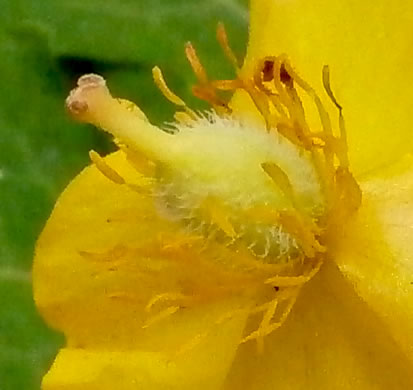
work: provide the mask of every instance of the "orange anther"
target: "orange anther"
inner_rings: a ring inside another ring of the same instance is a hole
[[[207,84],[208,82],[208,78],[205,70],[200,61],[198,57],[195,49],[191,43],[192,42],[188,42],[185,46],[185,50],[186,56],[200,84]]]
[[[234,53],[229,44],[228,38],[224,24],[221,21],[217,26],[217,39],[225,55],[235,68],[237,70],[238,70],[240,66],[237,58]]]

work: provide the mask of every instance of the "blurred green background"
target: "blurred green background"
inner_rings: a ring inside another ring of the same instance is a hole
[[[190,95],[194,78],[185,59],[183,48],[186,41],[191,40],[212,77],[221,78],[230,77],[234,74],[223,56],[215,39],[217,21],[224,21],[234,49],[241,58],[244,53],[247,34],[247,0],[0,0],[0,77],[1,81],[0,108],[0,390],[38,390],[43,375],[52,362],[58,348],[64,341],[61,336],[48,329],[36,312],[32,299],[30,271],[35,242],[59,194],[69,182],[88,162],[88,151],[92,148],[104,154],[114,149],[105,135],[92,127],[72,122],[67,116],[63,106],[64,100],[79,75],[91,72],[100,73],[107,79],[113,94],[135,101],[147,114],[151,121],[158,124],[172,119],[173,106],[165,101],[152,82],[151,69],[156,64],[161,67],[171,88],[195,108],[205,107]]]

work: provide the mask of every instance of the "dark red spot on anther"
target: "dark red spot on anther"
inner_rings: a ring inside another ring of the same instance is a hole
[[[291,85],[292,83],[292,78],[286,69],[283,63],[280,68],[280,80],[283,84],[287,85]]]
[[[270,60],[265,60],[264,63],[262,71],[263,75],[263,81],[268,82],[273,80],[274,76],[273,77],[274,71],[274,61]]]

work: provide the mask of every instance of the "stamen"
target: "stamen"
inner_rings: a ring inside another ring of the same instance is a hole
[[[172,103],[183,108],[186,112],[189,117],[194,120],[198,117],[195,112],[188,107],[184,101],[170,90],[166,83],[161,70],[159,67],[155,66],[152,70],[153,78],[156,85],[162,93],[166,99],[167,99]]]
[[[280,97],[277,92],[272,89],[268,87],[268,81],[273,80],[274,64],[276,57],[265,57],[257,63],[253,77],[254,82],[256,87],[262,92],[263,92],[266,98],[273,106],[278,114],[279,118],[275,118],[275,113],[269,113],[270,116],[273,116],[272,120],[267,120],[267,129],[269,125],[273,131],[278,125],[281,121],[287,121],[287,116],[283,107],[280,100]],[[251,87],[249,87],[247,91],[250,95],[253,100],[255,99],[251,94]],[[245,85],[240,87],[245,89]],[[262,112],[263,116],[265,114]],[[261,109],[257,107],[259,110]],[[261,105],[262,108],[262,102]]]
[[[273,64],[273,81],[275,89],[278,93],[279,101],[287,108],[289,115],[289,121],[293,122],[293,127],[282,123],[277,124],[277,128],[288,138],[296,144],[301,145],[306,149],[311,151],[314,164],[317,170],[326,200],[326,204],[331,206],[333,199],[333,191],[330,184],[333,183],[334,173],[333,155],[330,148],[324,147],[322,150],[324,154],[325,161],[322,161],[318,152],[314,147],[313,138],[313,134],[307,124],[303,105],[299,96],[293,85],[294,81],[310,95],[316,103],[325,132],[330,133],[326,130],[331,129],[328,115],[324,109],[315,91],[296,74],[285,57],[272,58]],[[324,136],[324,143],[329,138]],[[273,96],[272,100],[276,100]]]
[[[83,250],[78,251],[79,255],[86,258],[91,261],[101,263],[110,263],[111,267],[115,263],[123,259],[128,252],[128,248],[122,245],[117,244],[113,247],[102,253],[98,253],[86,251],[81,251]]]
[[[342,114],[343,109],[341,105],[340,105],[335,97],[333,92],[331,88],[330,79],[330,73],[329,66],[325,65],[322,72],[323,76],[323,85],[325,89],[327,94],[333,103],[339,111],[339,119],[340,141],[340,146],[337,150],[338,155],[340,162],[343,167],[349,167],[348,154],[347,135],[343,113]]]
[[[240,67],[239,62],[237,58],[231,48],[229,44],[228,38],[224,24],[220,21],[217,26],[217,39],[224,53],[230,62],[238,72]]]
[[[186,343],[177,351],[176,355],[179,356],[191,350],[195,347],[210,334],[211,330],[206,331],[198,334]],[[217,327],[237,315],[248,314],[249,312],[248,308],[243,308],[241,309],[235,309],[224,314],[215,321],[212,325],[212,327]]]
[[[269,103],[264,93],[256,88],[255,85],[248,80],[244,80],[243,88],[250,96],[253,102],[265,121],[267,131],[269,132],[274,129],[277,122],[274,117],[271,113]]]
[[[193,87],[192,91],[194,95],[200,99],[204,100],[211,104],[218,113],[224,114],[230,112],[228,105],[218,96],[213,86],[209,82],[207,74],[198,57],[195,49],[192,44],[188,42],[185,47],[186,56],[193,70],[195,75],[198,79],[199,85]]]
[[[174,114],[174,118],[178,123],[189,126],[192,124],[196,123],[196,121],[192,116],[185,112],[180,111],[176,111]]]
[[[273,74],[274,72],[274,61],[271,59],[264,59],[264,62],[262,70],[263,77],[263,81],[268,82],[272,80],[274,76]]]
[[[237,80],[217,80],[211,81],[211,85],[215,88],[219,90],[226,91],[232,91],[242,87],[242,83],[240,80],[236,79]]]
[[[192,246],[198,244],[203,243],[204,237],[200,235],[190,235],[189,233],[183,234],[181,233],[177,233],[172,235],[168,235],[160,234],[159,241],[163,252],[164,251],[177,250],[181,250]]]
[[[326,248],[320,244],[318,240],[316,239],[314,230],[312,230],[309,223],[303,219],[306,217],[301,214],[289,212],[281,211],[279,214],[279,218],[280,224],[284,227],[287,232],[297,239],[300,244],[300,246],[307,258],[311,258],[315,257],[317,253],[322,253],[326,251]]]
[[[273,63],[273,78],[272,78],[275,89],[277,91],[279,100],[282,105],[287,108],[290,116],[290,120],[294,118],[294,114],[292,111],[292,103],[291,99],[289,95],[286,91],[285,85],[281,79],[282,67],[282,63],[278,57],[272,57],[271,59]],[[285,79],[285,76],[282,78]]]
[[[110,180],[117,184],[125,184],[125,181],[123,177],[118,174],[115,170],[111,168],[99,154],[93,150],[89,151],[89,156],[91,160],[96,166],[101,173]]]
[[[326,91],[326,92],[334,104],[340,111],[341,112],[343,108],[342,107],[337,101],[331,88],[330,79],[330,70],[328,65],[324,65],[322,72],[322,75],[323,85]]]
[[[226,114],[232,112],[228,106],[216,93],[212,85],[196,85],[192,87],[192,92],[194,96],[209,103],[214,109],[217,113],[222,114]]]
[[[278,299],[274,299],[266,304],[266,309],[264,312],[263,318],[257,330],[251,333],[247,336],[242,339],[240,343],[244,343],[250,340],[256,339],[258,344],[258,349],[259,353],[263,353],[263,339],[266,335],[266,330],[269,326],[271,321],[274,316],[279,303]]]
[[[321,101],[318,95],[313,88],[300,77],[296,73],[288,62],[284,61],[284,65],[288,72],[293,78],[296,82],[314,101],[318,111],[320,118],[323,130],[326,135],[326,142],[333,134],[330,118]],[[333,155],[333,149],[326,147],[324,150],[325,155],[326,163],[327,174],[329,175],[329,182],[332,182],[334,168]]]
[[[279,303],[277,299],[273,299],[275,300],[269,302],[267,311],[265,312],[262,320],[257,331],[259,333],[259,337],[257,339],[258,353],[262,353],[264,348],[263,339],[265,336],[265,331],[269,326],[274,316]]]
[[[216,199],[212,197],[207,197],[203,202],[201,209],[205,210],[207,214],[206,219],[217,225],[227,236],[231,238],[236,238],[237,234],[234,228],[229,219],[230,213],[227,212],[225,207]]]
[[[169,317],[175,313],[180,310],[180,306],[171,306],[153,316],[149,318],[146,322],[142,327],[144,329],[148,328],[153,325]]]
[[[296,208],[296,204],[295,197],[293,188],[288,176],[277,164],[273,163],[268,163],[266,162],[261,164],[263,169],[280,189],[283,191],[287,199],[289,199]]]
[[[273,80],[273,75],[274,61],[275,57],[266,57],[262,59],[257,63],[256,69],[253,75],[253,79],[256,86],[268,96],[275,95],[274,91],[267,87],[269,81]]]
[[[281,287],[298,287],[303,285],[313,278],[317,274],[321,267],[323,263],[323,259],[320,257],[316,262],[308,273],[298,276],[275,276],[267,279],[264,283],[272,286]]]
[[[197,55],[196,51],[191,42],[187,42],[185,46],[185,50],[186,56],[194,72],[194,73],[198,80],[201,85],[205,85],[208,84],[208,78],[206,72],[199,59]]]
[[[278,62],[274,72],[277,76],[274,76],[274,83],[278,89],[280,96],[284,98],[285,104],[289,113],[289,118],[292,123],[294,131],[297,135],[302,144],[307,150],[311,150],[311,131],[306,121],[304,108],[301,100],[291,81],[284,83],[281,80],[281,74],[285,64]]]
[[[149,160],[142,154],[133,150],[129,147],[117,141],[118,148],[125,153],[127,160],[133,168],[147,178],[155,176],[155,166],[153,162]]]
[[[146,304],[145,311],[149,312],[150,311],[151,311],[154,305],[160,303],[162,303],[170,301],[181,301],[189,298],[187,296],[181,293],[164,293],[156,295]]]
[[[298,243],[300,248],[307,258],[314,258],[319,253],[324,253],[327,249],[321,245],[317,237],[321,232],[319,228],[311,219],[300,212],[292,210],[293,211],[279,211],[267,206],[256,207],[251,208],[245,212],[245,215],[254,220],[264,223],[278,226],[282,226],[285,232],[295,239]]]
[[[244,343],[248,341],[256,339],[257,340],[261,339],[266,336],[270,334],[282,326],[285,321],[290,313],[295,303],[297,297],[297,293],[291,297],[288,303],[286,308],[283,310],[281,315],[278,321],[274,323],[261,323],[259,328],[243,339],[242,339],[240,343]],[[260,344],[258,344],[259,348],[260,350]],[[269,311],[269,315],[272,313]],[[271,311],[271,306],[270,309]]]

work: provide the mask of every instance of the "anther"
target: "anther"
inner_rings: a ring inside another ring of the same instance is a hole
[[[170,89],[166,83],[161,70],[157,65],[152,69],[152,73],[155,84],[167,100],[176,105],[183,108],[188,116],[192,119],[197,119],[197,114],[187,106],[187,104],[178,96],[173,92]]]
[[[271,162],[269,163],[262,163],[261,166],[265,172],[283,192],[287,199],[290,199],[294,207],[296,203],[295,201],[295,197],[293,188],[288,176],[277,164]]]
[[[186,56],[198,80],[201,85],[204,85],[208,83],[208,78],[206,72],[199,59],[197,55],[196,51],[191,42],[187,42],[185,46],[185,50]]]
[[[229,44],[228,38],[224,24],[220,22],[217,27],[217,39],[224,53],[228,59],[237,71],[238,71],[240,66],[237,58],[234,53]]]
[[[293,79],[286,69],[284,63],[282,63],[280,69],[280,81],[287,86],[292,86],[293,80]]]
[[[99,154],[93,150],[89,151],[89,156],[91,160],[95,165],[100,172],[106,177],[113,182],[117,184],[125,184],[125,182],[124,178],[117,173],[113,168],[111,168]]]

